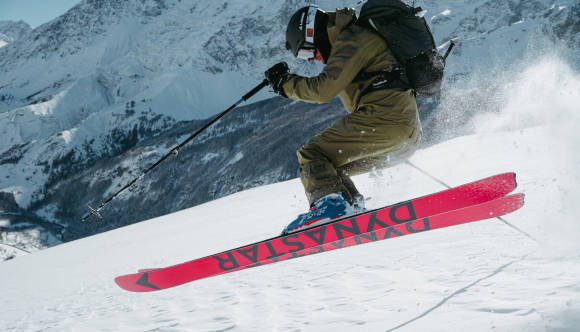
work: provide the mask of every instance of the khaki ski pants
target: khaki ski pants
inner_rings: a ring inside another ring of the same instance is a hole
[[[319,134],[314,137],[297,151],[298,160],[301,167],[300,176],[310,205],[320,198],[334,192],[342,192],[346,199],[352,203],[354,197],[360,195],[350,177],[377,169],[385,168],[405,160],[412,155],[419,145],[422,133],[414,97],[410,99],[408,94],[396,94],[391,100],[391,107],[373,107],[373,105],[359,107],[356,111],[347,115]]]

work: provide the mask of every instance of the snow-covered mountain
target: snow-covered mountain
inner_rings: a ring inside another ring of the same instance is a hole
[[[32,30],[32,27],[23,21],[0,21],[0,48],[21,38]]]
[[[344,114],[337,102],[327,105],[306,105],[276,98],[264,91],[252,100],[260,102],[245,107],[222,120],[213,128],[108,207],[103,221],[81,224],[78,219],[86,213],[85,204],[97,205],[203,124],[203,120],[221,111],[262,80],[263,71],[277,61],[288,61],[293,71],[311,75],[321,68],[293,60],[283,46],[285,26],[290,15],[308,1],[143,0],[85,0],[58,18],[22,35],[0,49],[0,180],[1,234],[3,243],[29,251],[182,209],[252,187],[296,177],[295,149],[310,136]],[[459,45],[448,61],[447,89],[439,100],[422,100],[426,145],[473,132],[473,114],[492,113],[503,108],[521,72],[555,58],[548,71],[564,67],[578,71],[580,4],[572,0],[520,0],[420,1],[440,45],[453,38]],[[326,0],[317,2],[324,9],[356,5],[353,1]]]

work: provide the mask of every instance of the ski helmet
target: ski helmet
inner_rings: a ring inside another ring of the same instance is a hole
[[[296,58],[301,50],[314,52],[316,48],[315,36],[317,33],[317,28],[320,28],[320,24],[315,24],[318,18],[322,16],[326,17],[326,13],[318,8],[316,5],[309,5],[298,10],[291,18],[286,31],[286,49],[291,51]]]

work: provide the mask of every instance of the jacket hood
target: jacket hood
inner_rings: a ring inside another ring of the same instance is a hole
[[[329,19],[327,31],[330,43],[334,44],[339,34],[352,22],[356,21],[356,10],[352,8],[346,8],[342,9],[338,9],[334,12],[327,12],[329,16]]]

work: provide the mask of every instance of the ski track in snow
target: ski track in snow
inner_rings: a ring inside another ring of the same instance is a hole
[[[501,266],[490,274],[479,279],[473,282],[468,285],[457,290],[450,295],[446,297],[441,301],[434,306],[418,316],[393,328],[386,330],[389,331],[394,331],[403,327],[415,321],[424,317],[443,305],[449,300],[454,297],[458,295],[466,292],[472,287],[480,283],[480,282],[495,276],[496,275],[512,264],[525,259],[526,255],[520,259],[512,261]],[[503,311],[507,313],[517,311],[517,309],[512,310]]]

